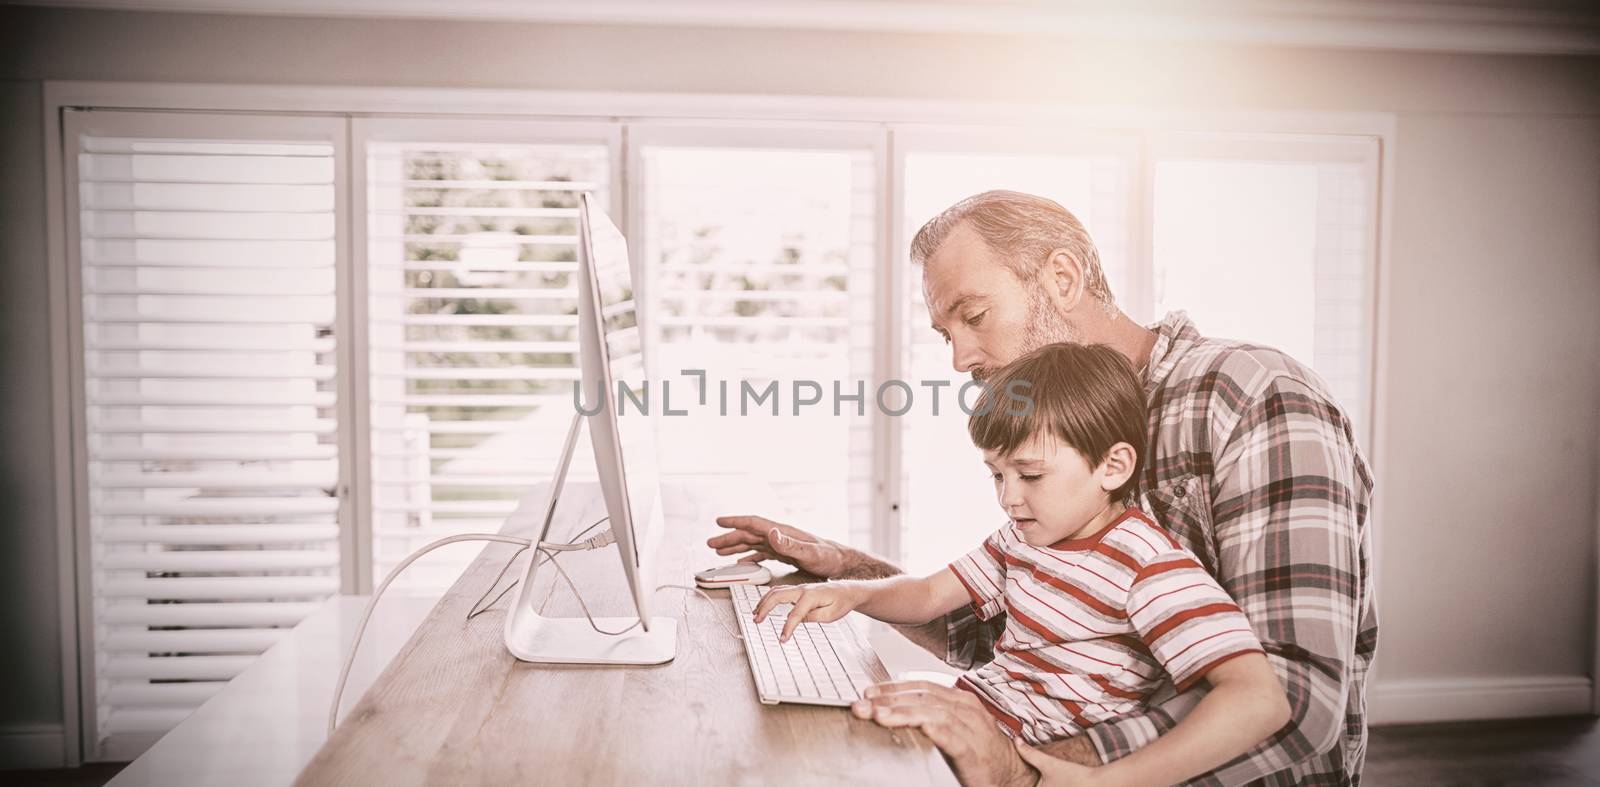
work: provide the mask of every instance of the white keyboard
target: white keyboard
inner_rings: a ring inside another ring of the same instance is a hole
[[[888,680],[887,672],[876,654],[858,633],[843,621],[825,624],[813,622],[801,623],[787,643],[780,643],[778,637],[786,620],[787,606],[774,610],[760,625],[753,621],[754,609],[768,590],[766,586],[740,584],[730,586],[734,614],[739,626],[756,685],[759,700],[764,704],[793,703],[839,706],[848,706],[861,697],[861,693],[867,686]]]

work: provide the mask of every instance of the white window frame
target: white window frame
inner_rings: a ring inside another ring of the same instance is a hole
[[[1178,131],[1268,134],[1351,135],[1378,141],[1375,238],[1370,289],[1369,420],[1365,436],[1381,480],[1387,467],[1384,434],[1388,269],[1393,204],[1395,116],[1383,112],[1181,112],[1062,107],[1058,105],[827,97],[576,92],[461,88],[395,88],[46,81],[43,93],[53,389],[70,393],[82,380],[75,263],[76,199],[64,156],[64,109],[250,113],[244,123],[263,114],[325,115],[330,123],[350,123],[336,150],[351,166],[339,168],[344,190],[365,167],[351,145],[357,125],[440,121],[455,129],[469,119],[623,124],[624,155],[632,157],[629,131],[652,133],[651,124],[744,125],[853,127],[881,134],[883,154],[881,240],[884,271],[880,279],[879,360],[883,375],[898,374],[903,349],[897,327],[907,319],[897,297],[909,280],[899,258],[900,167],[896,155],[896,135],[939,131],[936,127],[972,132],[971,118],[983,117],[986,125],[1027,136],[1041,128],[1068,128],[1091,136],[1109,131],[1149,135]],[[79,664],[86,642],[92,655],[92,631],[83,630],[79,601],[87,597],[87,577],[79,577],[77,558],[89,545],[78,523],[85,509],[80,394],[55,397],[53,418],[61,611],[64,731],[68,765],[96,758],[92,734],[85,734]],[[888,418],[874,438],[879,495],[870,547],[885,554],[898,554],[898,435]],[[1144,153],[1128,218],[1137,236],[1130,246],[1129,264],[1146,268],[1150,212],[1151,155]],[[355,244],[365,237],[363,213],[348,209],[340,218],[341,289],[351,294]],[[342,359],[353,371],[366,368],[356,332],[365,335],[356,311],[341,297]],[[613,169],[616,214],[627,229],[635,225],[628,182],[632,161]],[[342,433],[340,442],[344,483],[368,484],[349,464],[361,451]],[[351,591],[371,582],[347,558],[343,585]],[[354,533],[341,542],[351,555],[365,555]],[[355,435],[367,419],[364,414],[345,432]],[[1384,501],[1379,497],[1372,516],[1381,521]],[[1134,283],[1128,295],[1131,306],[1141,289]],[[339,396],[356,402],[342,382]],[[339,206],[355,204],[341,190]]]

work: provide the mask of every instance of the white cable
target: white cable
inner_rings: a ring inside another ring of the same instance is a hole
[[[328,718],[327,733],[330,738],[336,727],[340,703],[362,637],[377,603],[388,586],[415,560],[440,547],[464,541],[489,541],[517,545],[526,548],[533,544],[529,539],[493,534],[462,534],[439,539],[412,553],[390,572],[369,600],[356,630],[354,641],[341,670],[332,701]]]
[[[713,603],[717,603],[705,590],[697,586],[692,586],[672,584],[664,584],[659,586],[655,589],[656,593],[663,589],[673,588],[674,589],[689,590],[694,592],[707,601]],[[743,637],[739,634],[724,621],[719,618],[719,623],[729,635],[738,640],[742,641]],[[685,620],[687,625],[688,618],[685,610]]]
[[[554,561],[555,555],[542,544],[538,550],[550,558],[549,562],[555,567],[559,576],[565,581],[575,597],[591,628],[602,635],[611,636],[618,636],[628,633],[642,624],[642,619],[637,619],[633,624],[618,631],[610,631],[600,628],[592,616],[575,584],[558,561]]]
[[[331,738],[336,728],[341,701],[360,643],[377,603],[391,582],[416,560],[436,549],[450,544],[468,541],[485,541],[511,544],[521,547],[489,586],[491,590],[517,555],[534,545],[532,540],[496,534],[461,534],[436,540],[409,555],[390,572],[369,600],[358,625],[352,645],[340,672],[328,715],[327,736]],[[630,626],[615,632],[607,631],[599,627],[590,613],[576,585],[555,557],[557,552],[598,549],[616,542],[614,532],[610,529],[581,542],[566,544],[541,541],[536,549],[546,562],[552,563],[573,594],[591,627],[597,632],[610,636],[622,635],[641,625],[642,621],[636,621]],[[673,584],[664,584],[656,587],[653,592],[669,588],[692,590],[708,601],[715,601],[700,588]],[[743,638],[719,620],[725,631],[737,639]],[[598,521],[584,532],[597,526]],[[481,595],[474,607],[483,600]],[[499,601],[499,596],[489,606]]]
[[[490,585],[470,607],[466,617],[469,621],[492,608],[508,592],[518,584],[518,579],[509,584],[486,605],[482,604],[520,555],[530,547],[525,546],[514,553],[503,565]],[[609,520],[609,517],[602,517],[578,533],[570,543],[589,545],[584,548],[597,548],[615,542],[614,533],[608,532],[582,542],[575,541],[584,536],[603,523]],[[540,566],[554,558],[546,553],[535,555]],[[544,541],[541,545],[550,549],[556,546]]]

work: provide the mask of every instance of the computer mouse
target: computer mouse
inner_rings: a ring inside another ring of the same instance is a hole
[[[713,588],[726,587],[736,584],[747,584],[762,585],[767,583],[772,579],[772,575],[766,568],[754,563],[735,563],[713,568],[695,573],[696,584],[704,588]]]

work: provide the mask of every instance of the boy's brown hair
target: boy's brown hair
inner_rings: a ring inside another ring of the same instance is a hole
[[[1079,452],[1092,468],[1098,466],[1116,443],[1126,442],[1135,449],[1135,469],[1127,482],[1112,492],[1113,501],[1124,502],[1136,487],[1145,462],[1146,402],[1143,388],[1126,357],[1106,345],[1048,344],[1006,365],[992,377],[973,408],[968,431],[976,447],[1008,455],[1035,434],[1049,434]]]

